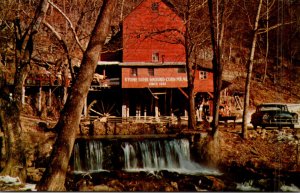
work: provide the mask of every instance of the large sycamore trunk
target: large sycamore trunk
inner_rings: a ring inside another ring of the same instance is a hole
[[[59,131],[50,160],[50,164],[47,168],[40,182],[37,187],[39,191],[64,191],[65,187],[64,185],[70,157],[71,157],[73,147],[76,136],[76,131],[79,126],[80,118],[84,104],[93,76],[101,50],[109,30],[112,15],[116,6],[116,0],[104,0],[89,42],[88,47],[84,54],[78,76],[73,85],[59,120],[55,129]]]
[[[8,175],[14,177],[18,177],[24,183],[26,179],[26,161],[24,151],[24,147],[22,146],[21,139],[22,131],[20,123],[20,112],[17,107],[16,103],[8,101],[1,99],[0,104],[1,109],[0,110],[0,118],[1,126],[3,130],[5,138],[4,140],[5,152],[5,166],[0,175]]]

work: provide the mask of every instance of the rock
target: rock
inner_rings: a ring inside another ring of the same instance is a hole
[[[92,189],[92,191],[103,192],[114,192],[119,190],[115,190],[115,189],[110,187],[106,185],[96,185],[98,186],[93,186]]]
[[[207,180],[208,179],[212,182],[211,189],[214,191],[222,191],[225,187],[225,186],[224,182],[219,179],[216,178],[212,176],[207,176]]]
[[[113,180],[107,183],[107,185],[111,187],[114,187],[112,188],[116,190],[114,191],[124,191],[125,190],[125,186],[117,180]]]
[[[100,121],[98,119],[93,122],[94,134],[97,135],[105,135],[106,133],[106,123],[104,123]]]
[[[178,186],[177,182],[171,182],[171,186],[176,190],[174,191],[178,191]]]
[[[28,169],[27,167],[27,179],[34,182],[39,182],[41,180],[43,172],[40,171],[40,170],[33,167],[29,167]]]
[[[156,130],[158,134],[166,134],[168,130],[166,126],[157,126]]]
[[[174,192],[174,188],[171,186],[166,186],[164,191],[167,192]]]

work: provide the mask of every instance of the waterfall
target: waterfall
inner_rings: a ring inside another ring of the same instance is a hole
[[[204,167],[195,162],[190,159],[190,152],[189,141],[186,139],[175,139],[171,140],[161,140],[151,141],[151,140],[132,142],[125,142],[122,147],[124,153],[124,157],[125,161],[124,169],[128,171],[156,171],[163,170],[174,171],[182,173],[198,173],[205,174],[203,173],[215,174],[219,174],[215,170]]]
[[[99,171],[103,170],[102,166],[103,158],[103,152],[102,143],[99,141],[91,140],[80,143],[75,143],[74,150],[74,171],[77,172],[90,172]]]
[[[75,143],[73,155],[74,168],[74,172],[97,172],[107,170],[115,170],[121,169],[132,172],[139,171],[157,171],[166,170],[180,173],[201,174],[208,174],[217,175],[220,173],[215,170],[200,165],[192,160],[190,154],[190,147],[188,139],[168,139],[152,140],[148,140],[138,141],[130,140],[126,141],[122,140],[112,142],[110,141],[103,142],[99,140],[82,140]]]

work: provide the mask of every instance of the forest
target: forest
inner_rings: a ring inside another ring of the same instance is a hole
[[[31,114],[38,119],[45,117],[52,117],[54,123],[51,128],[53,144],[48,156],[47,165],[42,173],[42,177],[37,184],[37,191],[63,191],[68,190],[67,185],[69,162],[71,158],[76,138],[76,129],[80,127],[81,116],[97,64],[102,53],[117,51],[123,47],[110,47],[108,42],[112,40],[122,25],[123,19],[143,1],[140,0],[1,0],[0,5],[0,125],[2,135],[1,156],[1,176],[7,175],[19,178],[22,183],[26,183],[27,175],[28,156],[25,150],[28,142],[24,130],[24,116]],[[263,102],[300,103],[300,3],[296,0],[183,0],[161,0],[183,19],[185,28],[181,39],[169,43],[183,44],[185,51],[188,88],[188,130],[197,130],[197,125],[195,116],[194,69],[199,67],[211,69],[214,74],[213,111],[210,134],[206,146],[207,159],[213,159],[213,155],[217,150],[221,135],[218,131],[222,128],[219,122],[219,114],[221,95],[222,79],[233,74],[243,74],[232,80],[231,90],[240,90],[244,91],[244,99],[240,138],[244,143],[244,147],[253,137],[253,130],[249,131],[247,125],[250,111],[257,105]],[[53,108],[45,109],[46,113],[38,112],[37,107],[33,105],[29,107],[25,105],[22,96],[26,78],[30,75],[42,74],[46,72],[54,75],[61,70],[65,79],[69,76],[71,86],[62,99],[56,98]],[[158,30],[149,35],[165,33]],[[299,162],[296,170],[295,175],[299,175]],[[295,136],[299,129],[295,129]],[[171,189],[175,191],[180,189]]]

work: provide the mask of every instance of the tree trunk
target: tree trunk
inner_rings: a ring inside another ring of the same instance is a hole
[[[194,93],[194,78],[195,76],[194,71],[197,68],[193,69],[193,64],[190,60],[191,53],[193,52],[193,46],[191,37],[190,32],[191,28],[190,23],[190,13],[191,5],[190,0],[188,0],[187,3],[187,7],[186,16],[185,21],[186,19],[185,30],[185,52],[187,72],[188,86],[188,129],[194,130],[196,127],[196,117]]]
[[[266,28],[266,47],[265,62],[264,73],[262,82],[265,83],[266,77],[267,77],[268,61],[269,45],[269,4],[268,0],[267,0],[266,5],[267,3],[267,13],[265,14],[267,14],[266,18],[267,16],[266,20],[267,18],[266,25],[267,25]]]
[[[22,100],[23,88],[29,69],[30,62],[33,49],[33,36],[38,32],[41,22],[44,18],[49,6],[47,0],[41,0],[36,10],[35,15],[32,21],[28,27],[23,35],[21,29],[21,25],[19,19],[16,19],[15,24],[15,34],[16,42],[15,61],[16,71],[14,77],[14,85],[12,98],[5,97],[5,95],[1,95],[1,119],[0,124],[4,131],[5,139],[6,164],[0,175],[9,175],[15,177],[19,177],[22,182],[25,182],[26,178],[26,160],[21,138],[22,131],[21,127],[20,114],[22,107]]]
[[[187,70],[188,80],[188,102],[188,129],[194,130],[196,127],[196,114],[195,107],[194,90],[194,75],[193,70],[191,65],[194,65],[192,64],[188,64]],[[189,60],[186,61],[189,63]]]
[[[15,103],[13,102],[0,99],[0,120],[1,126],[3,130],[5,138],[4,137],[5,157],[5,166],[0,175],[3,176],[8,175],[14,177],[18,177],[24,183],[26,179],[26,160],[24,152],[24,148],[21,142],[22,142],[21,137],[20,112]]]
[[[211,33],[211,37],[213,53],[213,58],[212,62],[213,66],[213,72],[214,94],[213,103],[214,101],[213,112],[212,130],[212,134],[215,138],[217,136],[219,119],[220,94],[222,85],[222,75],[223,67],[221,63],[221,55],[222,33],[217,33],[219,37],[216,38],[215,34],[214,23],[213,8],[213,4],[212,0],[209,0],[208,3],[210,22]],[[221,21],[217,23],[221,26],[221,30],[219,27],[218,30],[222,32],[224,26],[222,20],[224,7],[224,1],[221,2],[222,7],[220,17]]]
[[[262,4],[262,0],[260,0],[259,3],[256,17],[253,34],[252,44],[249,58],[247,62],[248,69],[247,70],[247,76],[245,86],[245,92],[244,105],[243,116],[242,133],[242,137],[245,139],[247,139],[247,131],[248,131],[247,127],[248,117],[247,118],[248,112],[249,102],[250,94],[251,76],[252,76],[253,62],[255,51],[256,44],[257,38],[257,34],[258,24],[260,17],[260,13]]]
[[[66,189],[64,185],[70,157],[71,157],[73,147],[76,136],[76,132],[79,127],[81,113],[83,108],[84,103],[88,93],[89,88],[93,78],[93,74],[97,65],[98,58],[107,35],[109,31],[110,23],[117,0],[104,0],[100,11],[87,48],[84,54],[78,75],[71,90],[64,108],[61,113],[60,119],[55,127],[59,131],[50,160],[50,164],[47,168],[40,182],[36,188],[40,191],[62,191]]]

